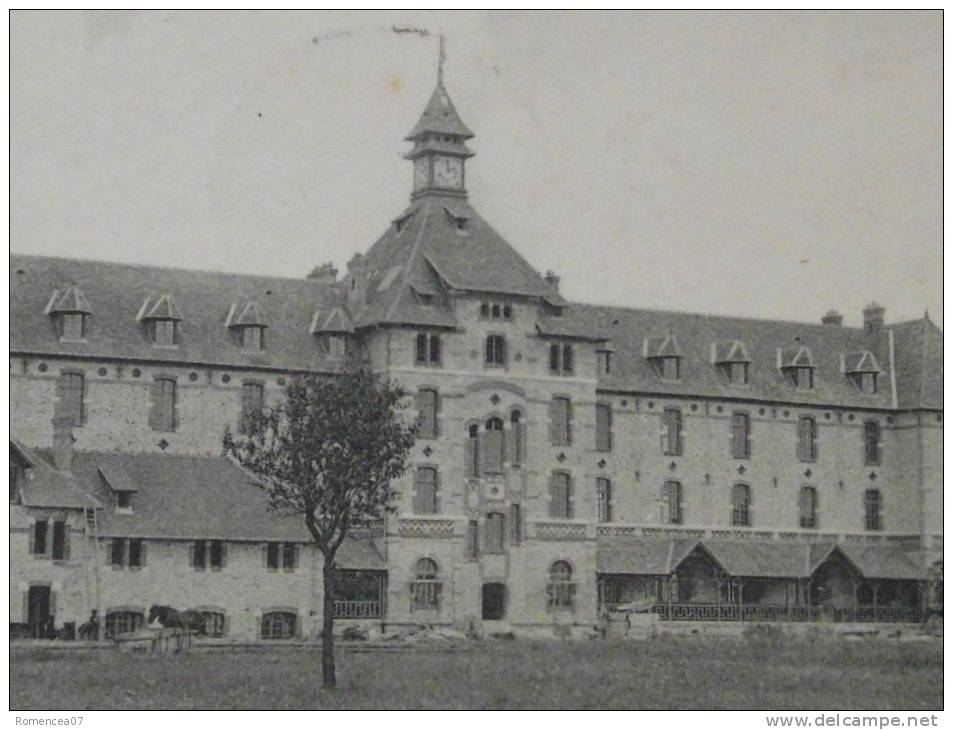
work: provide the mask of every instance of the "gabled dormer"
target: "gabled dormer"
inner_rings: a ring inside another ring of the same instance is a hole
[[[802,343],[791,347],[778,348],[777,352],[778,362],[778,367],[787,379],[799,390],[812,390],[815,386],[815,375],[816,365],[810,349]]]
[[[681,379],[683,353],[676,337],[671,331],[664,336],[650,337],[645,338],[643,342],[643,355],[648,361],[658,376],[667,381],[677,381]]]
[[[241,348],[247,352],[260,352],[265,349],[265,330],[269,326],[266,318],[259,304],[253,300],[249,300],[237,315],[239,304],[233,304],[229,311],[225,326],[231,331]]]
[[[712,362],[716,367],[721,375],[730,385],[743,386],[749,383],[751,359],[746,346],[742,340],[731,340],[712,343],[711,350]]]
[[[80,342],[85,341],[89,317],[93,315],[88,300],[76,284],[71,284],[64,290],[55,290],[52,295],[44,312],[52,317],[59,339],[65,342]]]
[[[143,324],[154,345],[158,347],[174,347],[178,345],[180,337],[179,325],[182,320],[181,314],[171,294],[162,294],[154,299],[148,298],[144,301],[136,319]]]
[[[317,310],[312,319],[309,332],[317,337],[319,342],[327,357],[337,360],[344,360],[348,354],[348,344],[354,333],[353,323],[347,311],[341,306],[335,306],[328,310]]]
[[[98,471],[105,485],[110,492],[111,500],[116,512],[122,514],[131,514],[134,510],[134,497],[139,490],[136,483],[119,463],[97,464]]]
[[[868,395],[875,395],[878,391],[878,377],[882,370],[874,354],[868,350],[843,354],[841,358],[842,370],[861,392]]]

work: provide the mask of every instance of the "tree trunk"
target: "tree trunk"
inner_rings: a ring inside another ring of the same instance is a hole
[[[335,664],[333,638],[334,601],[333,590],[333,580],[334,576],[333,559],[325,557],[323,569],[323,590],[324,594],[323,613],[322,646],[322,671],[324,688],[336,688]]]

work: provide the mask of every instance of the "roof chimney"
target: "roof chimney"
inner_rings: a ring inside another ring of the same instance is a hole
[[[843,316],[837,311],[831,308],[821,319],[822,324],[834,326],[842,326],[843,322]]]
[[[547,270],[544,279],[558,292],[559,289],[560,277],[551,270]]]
[[[72,415],[54,416],[53,423],[53,436],[52,441],[53,461],[56,469],[67,474],[71,473],[74,437],[72,432],[73,424]]]
[[[875,338],[880,336],[884,323],[885,308],[880,305],[876,302],[871,302],[863,311],[864,330],[867,335]]]
[[[338,271],[331,262],[327,262],[313,268],[311,272],[308,274],[307,278],[323,284],[333,284],[336,280]]]

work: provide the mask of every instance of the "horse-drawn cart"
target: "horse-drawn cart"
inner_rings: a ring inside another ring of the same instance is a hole
[[[180,653],[190,647],[193,631],[177,627],[149,628],[148,627],[116,636],[115,640],[122,653],[138,653],[161,654]]]

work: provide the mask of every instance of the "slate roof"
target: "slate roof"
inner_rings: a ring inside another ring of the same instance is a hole
[[[429,132],[459,136],[468,139],[475,135],[466,127],[459,115],[442,82],[438,82],[420,118],[415,126],[405,139],[412,141],[422,134]]]
[[[925,318],[887,327],[894,332],[895,357],[897,376],[897,398],[899,408],[926,408],[943,410],[943,333],[931,320]]]
[[[91,314],[92,312],[88,300],[80,289],[75,284],[68,286],[62,293],[58,290],[54,292],[47,310],[48,314],[59,313],[80,313]]]
[[[88,260],[11,255],[11,316],[10,348],[12,352],[196,363],[234,367],[272,368],[283,370],[333,371],[340,366],[329,360],[308,329],[315,310],[332,308],[342,301],[334,286],[303,278],[292,279],[110,263]],[[69,285],[72,281],[85,292],[94,313],[88,318],[84,342],[60,342],[52,318],[44,312],[51,292]],[[233,302],[259,301],[270,317],[267,347],[261,352],[244,352],[224,325]],[[158,292],[166,292],[174,297],[175,310],[181,314],[177,348],[155,348],[142,323],[135,320],[147,298],[153,306]]]
[[[18,441],[11,439],[11,447],[18,452],[28,468],[25,470],[20,491],[21,503],[28,507],[79,509],[96,506],[97,502],[78,487],[76,481],[71,475],[65,474],[54,467],[48,451],[29,449]]]
[[[599,536],[597,543],[597,572],[605,574],[666,575],[673,573],[683,560],[698,549],[704,549],[730,576],[770,578],[808,578],[834,551],[839,551],[867,578],[925,579],[924,571],[899,547],[887,545],[816,543],[790,543],[755,540],[705,539],[687,539],[658,536]]]

